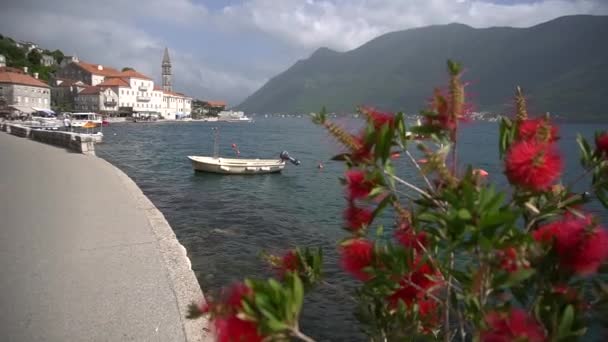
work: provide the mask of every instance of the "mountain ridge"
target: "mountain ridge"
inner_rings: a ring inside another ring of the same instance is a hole
[[[248,112],[315,112],[325,104],[331,112],[352,112],[356,105],[367,104],[387,110],[414,113],[424,107],[434,87],[445,85],[447,80],[445,63],[448,58],[463,63],[466,71],[463,78],[472,82],[469,91],[475,95],[472,100],[479,110],[502,112],[508,111],[514,87],[521,84],[533,105],[543,111],[556,112],[563,116],[585,114],[600,115],[606,114],[608,103],[608,87],[608,47],[601,42],[608,33],[608,16],[577,15],[562,17],[526,28],[501,27],[477,28],[457,23],[430,26],[386,33],[371,40],[352,50],[340,52],[324,47],[317,49],[307,58],[298,61],[285,71],[273,77],[237,107]]]

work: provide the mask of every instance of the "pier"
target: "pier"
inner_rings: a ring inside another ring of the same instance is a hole
[[[205,320],[186,320],[187,305],[203,296],[184,249],[162,215],[129,177],[103,159],[0,132],[0,288],[0,301],[3,312],[0,316],[0,334],[5,341],[211,341]]]

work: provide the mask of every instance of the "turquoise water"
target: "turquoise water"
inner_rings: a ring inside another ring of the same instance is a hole
[[[303,319],[303,330],[319,340],[346,341],[364,340],[351,313],[352,308],[343,293],[356,284],[337,267],[336,241],[345,236],[340,227],[344,205],[343,192],[338,179],[344,170],[341,163],[328,160],[339,151],[331,137],[320,127],[313,125],[308,118],[258,118],[255,123],[134,123],[114,124],[104,130],[105,143],[97,146],[97,154],[126,172],[163,213],[175,231],[179,240],[187,249],[199,282],[207,294],[246,276],[263,277],[272,273],[259,257],[261,250],[278,253],[294,246],[321,246],[324,250],[326,279],[337,288],[321,288],[307,299]],[[302,162],[301,166],[288,165],[281,174],[246,176],[228,176],[194,173],[186,155],[213,155],[213,127],[220,127],[221,156],[235,156],[230,144],[237,143],[242,157],[275,158],[283,149]],[[460,141],[460,158],[488,171],[494,181],[505,184],[497,158],[497,123],[475,122],[464,125]],[[574,140],[578,131],[590,138],[597,126],[582,124],[564,124],[561,128],[561,151],[570,159],[564,177],[571,180],[581,170],[577,167],[578,153]],[[408,166],[400,175],[415,182],[419,181]],[[358,122],[342,121],[348,127],[356,127]],[[603,222],[608,222],[605,211],[601,211]],[[317,167],[320,161],[324,163],[323,170]]]

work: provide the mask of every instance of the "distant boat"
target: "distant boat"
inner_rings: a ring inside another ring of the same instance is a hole
[[[249,117],[245,116],[244,112],[240,111],[235,111],[229,110],[231,111],[221,111],[218,115],[218,121],[229,122],[250,122],[253,120]]]

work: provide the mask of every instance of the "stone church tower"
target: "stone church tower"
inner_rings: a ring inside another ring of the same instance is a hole
[[[169,56],[168,48],[165,48],[163,57],[162,62],[162,87],[163,91],[167,91],[171,92],[172,90],[172,77],[171,64]]]

